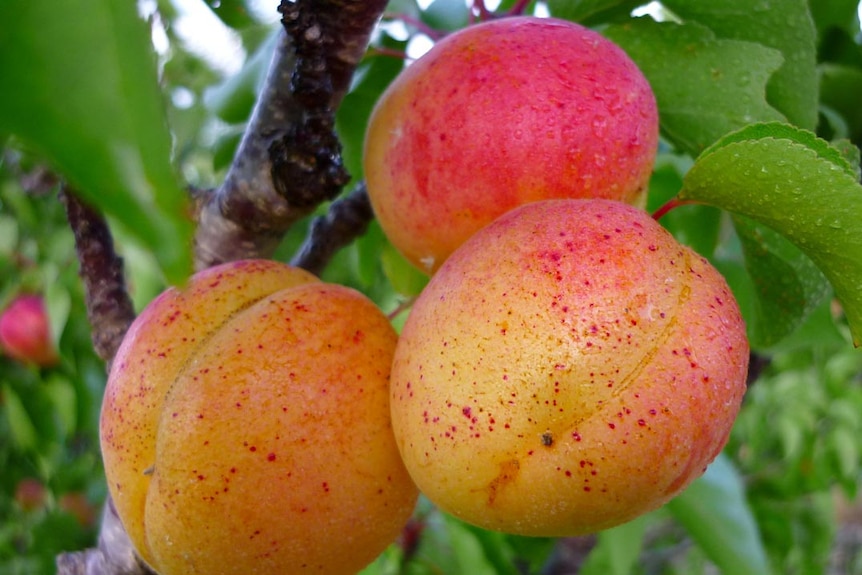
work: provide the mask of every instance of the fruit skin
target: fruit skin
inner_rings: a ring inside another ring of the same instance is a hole
[[[573,23],[550,18],[514,17],[478,24],[448,35],[398,76],[379,99],[369,121],[364,150],[364,170],[369,194],[377,217],[390,241],[417,267],[432,274],[451,252],[479,229],[512,208],[530,201],[553,198],[607,198],[641,205],[656,155],[658,140],[658,115],[654,95],[645,77],[623,50],[597,33]]]
[[[326,284],[304,271],[269,261],[240,261],[198,273],[182,291],[170,289],[153,301],[132,325],[112,364],[101,415],[100,432],[108,485],[120,517],[140,555],[162,575],[202,573],[354,573],[375,558],[397,536],[411,514],[418,494],[400,459],[390,427],[387,380],[397,337],[387,319],[367,298],[349,288]]]
[[[18,296],[6,309],[0,316],[0,346],[8,356],[19,361],[44,367],[55,366],[60,360],[50,332],[50,325],[42,297],[31,294]]]
[[[608,200],[549,200],[516,208],[476,234],[448,259],[417,299],[400,337],[392,368],[393,429],[408,469],[422,492],[443,509],[468,522],[489,529],[531,536],[569,536],[607,529],[662,505],[700,475],[725,445],[745,390],[749,348],[740,311],[723,277],[704,259],[679,243],[641,209]]]

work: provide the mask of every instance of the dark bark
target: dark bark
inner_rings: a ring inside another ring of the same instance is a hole
[[[350,179],[341,162],[341,149],[334,132],[334,113],[348,89],[353,72],[364,54],[372,31],[386,5],[385,1],[330,0],[325,2],[307,0],[285,1],[279,6],[285,30],[276,48],[265,85],[231,167],[222,186],[199,197],[199,226],[196,238],[196,267],[200,269],[226,261],[254,257],[270,257],[290,225],[310,214],[318,205],[335,197]]]
[[[132,302],[127,292],[122,260],[115,251],[112,237],[106,221],[100,214],[81,202],[74,192],[63,186],[60,196],[65,206],[68,220],[73,233],[80,268],[79,273],[85,289],[88,318],[91,326],[94,349],[99,357],[110,363],[135,315]]]
[[[373,218],[373,213],[364,182],[360,182],[349,194],[333,203],[325,216],[318,217],[312,222],[308,236],[290,263],[318,275],[321,273],[336,251],[349,244],[366,231],[369,223]]]

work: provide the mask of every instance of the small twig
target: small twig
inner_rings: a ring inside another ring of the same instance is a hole
[[[92,338],[95,351],[109,365],[135,316],[123,274],[123,262],[114,249],[113,237],[103,216],[83,203],[72,190],[63,184],[59,197],[65,206],[68,220],[73,233],[80,267],[79,273],[84,285],[88,318],[92,329]],[[99,575],[103,574],[144,575],[151,573],[139,561],[109,498],[105,505],[98,546],[75,553],[60,554],[56,561],[58,575]]]
[[[92,548],[77,552],[60,554],[56,557],[57,575],[157,575],[138,558],[117,514],[110,498],[104,508],[98,544],[97,548]]]
[[[690,200],[684,200],[674,197],[656,210],[652,215],[652,218],[657,221],[664,217],[667,213],[676,208],[684,205],[696,203]]]
[[[59,196],[65,205],[68,221],[73,232],[80,267],[79,274],[84,284],[88,317],[91,326],[94,348],[99,357],[109,363],[112,359],[135,315],[123,274],[123,262],[114,249],[113,239],[105,219],[100,214],[81,202],[74,192],[64,185]]]
[[[373,218],[373,212],[364,182],[360,182],[349,194],[331,204],[326,215],[316,218],[311,224],[308,236],[290,263],[315,274],[320,275],[335,252],[366,232],[369,223]]]
[[[383,15],[383,20],[396,21],[401,21],[406,25],[415,28],[420,33],[426,36],[432,40],[436,41],[444,37],[449,32],[442,30],[438,30],[426,24],[419,19],[408,14],[396,13],[388,13]]]

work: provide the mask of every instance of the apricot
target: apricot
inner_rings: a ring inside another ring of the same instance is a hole
[[[152,302],[133,323],[112,364],[101,414],[100,431],[108,487],[121,520],[141,557],[162,575],[205,573],[356,573],[397,537],[411,513],[418,494],[402,463],[392,434],[388,390],[389,371],[397,337],[386,317],[368,298],[348,288],[324,283],[304,271],[271,261],[245,261],[218,266],[196,274],[184,289],[169,289]]]
[[[683,246],[641,209],[610,200],[547,200],[516,208],[474,235],[447,260],[417,299],[402,331],[393,362],[391,399],[394,431],[407,468],[422,492],[441,508],[470,523],[492,530],[532,536],[569,536],[607,529],[662,505],[700,475],[725,445],[745,390],[749,348],[739,308],[724,279],[705,259]]]
[[[423,272],[433,273],[452,251],[476,231],[510,209],[527,202],[552,198],[607,198],[641,205],[655,159],[658,139],[658,116],[654,94],[642,73],[624,51],[598,33],[571,22],[548,18],[512,17],[474,25],[447,36],[403,71],[379,98],[368,123],[364,150],[364,171],[370,198],[378,220],[392,244]]]
[[[49,320],[42,297],[38,295],[28,294],[16,297],[3,312],[0,316],[0,347],[8,356],[21,362],[44,367],[56,366],[60,358],[51,334]]]

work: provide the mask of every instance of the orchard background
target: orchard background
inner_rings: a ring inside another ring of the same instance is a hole
[[[178,2],[6,0],[0,7],[0,309],[24,292],[43,296],[59,363],[38,366],[0,355],[0,574],[55,572],[65,573],[138,572],[109,512],[101,519],[106,490],[99,454],[97,419],[108,362],[132,316],[169,284],[180,283],[193,269],[244,257],[268,257],[300,265],[331,281],[360,289],[401,325],[410,301],[428,281],[389,245],[371,215],[362,182],[361,154],[367,115],[383,90],[416,51],[448,32],[493,15],[483,3],[331,0],[282,2],[283,28],[276,1],[200,0],[228,32],[240,70],[229,73],[192,42]],[[744,313],[753,350],[748,393],[725,453],[688,490],[663,508],[613,530],[570,540],[530,539],[487,532],[459,522],[422,501],[404,534],[364,574],[408,573],[763,574],[862,573],[862,509],[856,504],[862,457],[862,354],[853,348],[862,331],[862,188],[859,183],[859,147],[862,142],[862,41],[857,0],[669,0],[643,14],[640,2],[617,0],[551,0],[526,3],[507,0],[494,9],[498,17],[512,9],[569,19],[595,28],[622,46],[644,71],[658,98],[663,139],[650,187],[648,210],[654,211],[679,194],[687,200],[660,220],[681,241],[707,257],[727,277]]]

